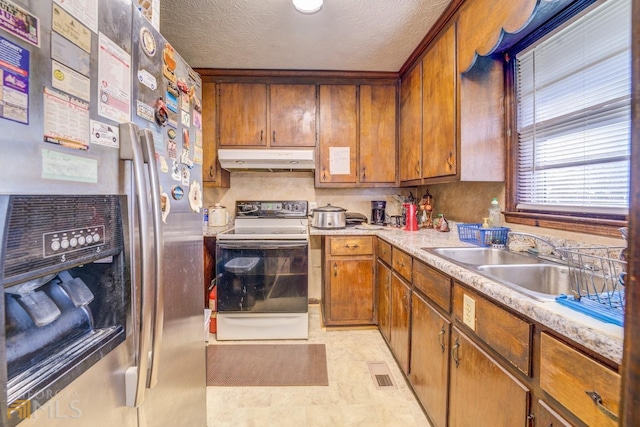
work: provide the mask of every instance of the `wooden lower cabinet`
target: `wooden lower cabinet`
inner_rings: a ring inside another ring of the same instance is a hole
[[[450,379],[449,426],[454,427],[463,427],[528,426],[529,402],[529,390],[458,329],[454,327],[452,332],[450,358],[451,368]]]
[[[617,426],[620,409],[621,376],[615,371],[601,364],[595,360],[546,333],[542,333],[540,347],[540,387],[547,393],[565,407],[586,424],[590,426]]]
[[[564,419],[552,409],[543,401],[539,399],[538,404],[538,414],[536,420],[536,427],[570,427],[574,426]]]
[[[323,307],[324,321],[327,326],[348,325],[372,325],[376,324],[374,305],[374,270],[373,237],[369,236],[355,236],[341,237],[325,237],[325,246],[323,282]]]
[[[376,278],[377,286],[377,307],[378,325],[379,329],[386,340],[390,341],[390,334],[391,308],[390,304],[391,298],[391,269],[385,263],[378,259],[377,264]]]
[[[390,337],[390,346],[401,368],[406,375],[409,371],[409,348],[410,338],[409,334],[411,294],[411,286],[408,284],[394,271],[391,280],[391,314]]]
[[[411,318],[411,343],[410,372],[409,379],[414,391],[428,414],[434,427],[446,427],[447,415],[447,393],[449,362],[449,351],[450,321],[441,315],[422,297],[414,291],[412,295]]]

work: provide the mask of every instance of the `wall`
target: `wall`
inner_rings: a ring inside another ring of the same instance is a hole
[[[236,200],[276,200],[280,199],[295,200],[306,200],[310,202],[316,202],[319,207],[329,204],[364,214],[370,219],[371,211],[371,200],[387,200],[387,213],[391,215],[400,214],[401,205],[396,195],[408,196],[410,191],[416,197],[415,188],[372,188],[368,189],[350,188],[315,188],[314,175],[312,171],[296,172],[241,172],[237,171],[230,174],[230,188],[204,188],[204,207],[219,203],[226,207],[232,217],[234,216],[234,205]]]

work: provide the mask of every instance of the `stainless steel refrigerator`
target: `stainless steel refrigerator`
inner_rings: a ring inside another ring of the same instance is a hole
[[[0,213],[5,199],[17,196],[115,195],[121,202],[127,279],[125,341],[97,356],[98,360],[60,389],[32,404],[28,412],[8,421],[12,412],[5,384],[1,425],[42,426],[206,426],[205,331],[202,298],[203,271],[201,193],[202,167],[201,80],[129,0],[50,1],[34,0],[0,0]],[[5,336],[0,341],[0,379],[7,379]],[[2,230],[9,220],[0,216],[0,244],[4,234]],[[0,318],[6,314],[2,304]]]

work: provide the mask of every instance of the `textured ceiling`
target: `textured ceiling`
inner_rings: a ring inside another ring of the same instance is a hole
[[[234,68],[243,69],[384,71],[397,72],[450,2],[450,0],[325,0],[322,11],[308,16],[294,10],[291,0],[161,0],[161,32],[193,68]]]

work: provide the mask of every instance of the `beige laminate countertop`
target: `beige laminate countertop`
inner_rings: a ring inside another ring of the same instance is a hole
[[[521,314],[554,330],[577,343],[616,363],[621,364],[623,349],[623,328],[612,324],[603,322],[552,301],[540,301],[521,293],[483,276],[469,269],[462,267],[421,249],[427,247],[472,247],[473,245],[460,241],[454,225],[451,232],[441,232],[430,229],[423,229],[414,232],[404,231],[398,228],[368,229],[351,228],[336,230],[322,230],[311,227],[310,234],[335,236],[346,235],[374,235],[381,238],[418,259],[440,270],[454,278]]]

